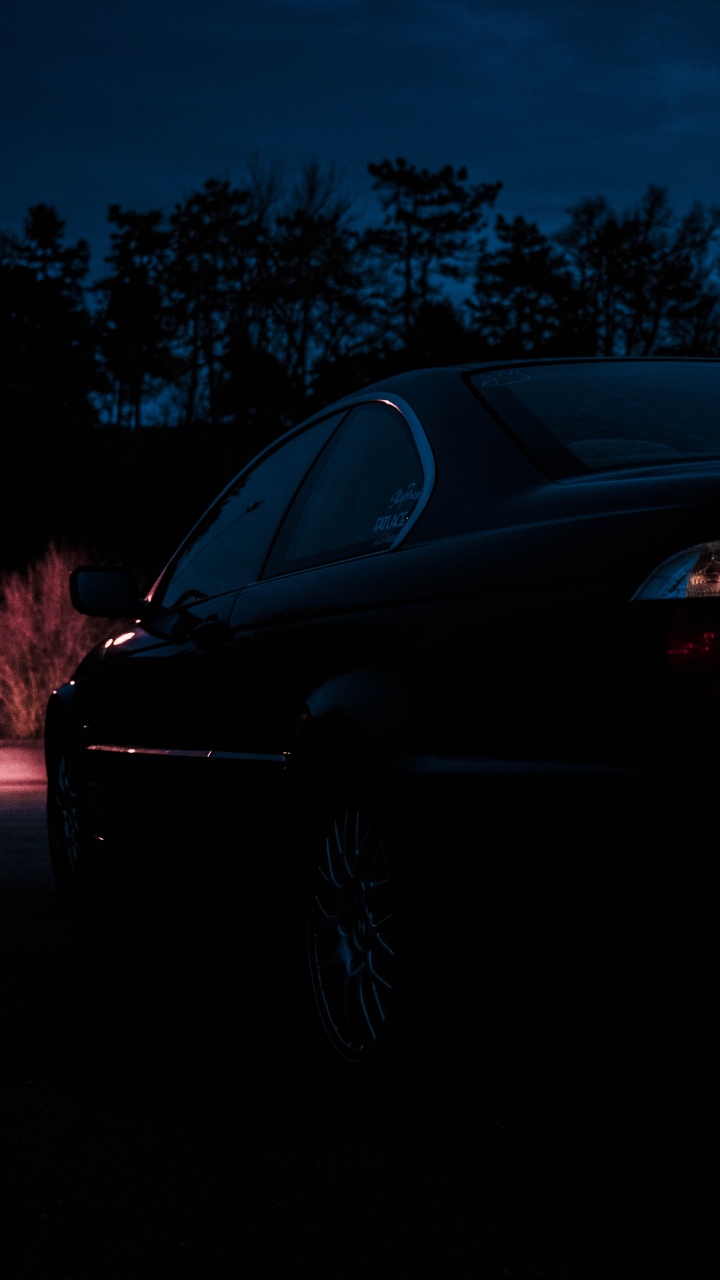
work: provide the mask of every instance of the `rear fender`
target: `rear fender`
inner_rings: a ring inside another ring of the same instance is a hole
[[[346,793],[349,788],[377,791],[377,786],[387,773],[385,757],[392,754],[412,716],[414,699],[406,675],[381,669],[366,668],[350,671],[319,686],[307,699],[304,710],[296,725],[286,757],[289,775],[299,784],[298,795],[316,799],[318,786],[324,795]]]
[[[400,737],[412,718],[414,700],[407,676],[400,672],[367,668],[354,670],[334,678],[320,686],[308,697],[300,734],[312,731],[315,736],[329,737],[339,747],[356,748],[375,756],[387,749]]]

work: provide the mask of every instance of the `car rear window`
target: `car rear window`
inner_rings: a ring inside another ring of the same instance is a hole
[[[529,450],[555,475],[720,458],[720,362],[620,359],[611,361],[530,366],[482,371],[470,379],[476,392]]]

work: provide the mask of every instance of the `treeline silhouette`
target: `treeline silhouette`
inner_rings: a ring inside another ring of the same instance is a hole
[[[377,226],[364,224],[333,168],[311,160],[290,180],[256,160],[241,186],[213,178],[169,211],[109,208],[110,248],[100,278],[91,278],[89,244],[65,242],[65,223],[52,205],[30,207],[21,236],[0,232],[0,395],[7,438],[24,444],[37,476],[36,443],[43,440],[46,518],[37,534],[35,551],[47,534],[75,538],[89,527],[107,539],[122,498],[129,500],[128,527],[141,539],[152,514],[161,533],[158,555],[171,551],[188,518],[173,520],[174,498],[189,497],[193,516],[246,459],[295,422],[335,398],[386,373],[421,365],[531,356],[584,355],[720,354],[720,287],[717,274],[720,209],[696,205],[682,217],[672,211],[665,188],[651,185],[631,210],[618,214],[601,195],[580,200],[554,235],[546,235],[530,220],[493,215],[501,182],[471,183],[465,168],[421,169],[401,158],[367,165],[379,210]],[[71,464],[79,448],[93,482],[83,488]]]

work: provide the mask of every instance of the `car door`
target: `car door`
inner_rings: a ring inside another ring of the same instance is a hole
[[[213,781],[212,757],[227,741],[229,723],[237,730],[234,711],[245,656],[230,623],[236,593],[258,577],[282,517],[319,451],[337,429],[345,413],[327,417],[284,438],[241,473],[193,529],[151,591],[151,610],[147,622],[125,625],[105,643],[100,656],[79,671],[74,688],[74,708],[82,741],[96,824],[137,829],[153,814],[164,814],[168,822],[203,804],[201,798]]]
[[[270,552],[261,580],[237,594],[229,620],[245,656],[234,730],[230,727],[228,745],[245,752],[287,752],[298,720],[312,695],[340,680],[368,682],[359,672],[383,671],[402,663],[402,632],[412,619],[399,579],[397,548],[426,505],[434,483],[434,461],[420,424],[408,405],[372,400],[356,406],[314,464],[289,509]]]

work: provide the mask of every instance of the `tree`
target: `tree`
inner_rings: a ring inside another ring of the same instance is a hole
[[[171,335],[166,279],[169,251],[170,235],[161,211],[138,213],[111,205],[107,218],[115,229],[111,234],[111,250],[106,260],[113,272],[98,283],[98,294],[102,300],[99,321],[99,339],[106,370],[114,389],[113,423],[137,429],[142,425],[142,412],[144,399],[171,380],[174,366],[170,343]]]
[[[720,209],[705,210],[698,204],[680,221],[673,214],[664,188],[650,186],[635,210],[625,221],[626,242],[623,284],[623,298],[626,306],[625,353],[646,356],[665,348],[686,344],[692,332],[688,354],[699,354],[713,326],[716,343],[718,314],[718,293],[710,259],[720,228]]]
[[[226,180],[211,179],[181,204],[176,205],[171,217],[172,266],[169,277],[176,332],[177,352],[182,368],[183,419],[185,427],[205,419],[214,427],[222,421],[222,385],[230,330],[244,321],[255,279],[255,267],[266,211],[259,209],[251,188],[235,188]]]
[[[418,169],[400,157],[394,163],[387,159],[367,165],[384,214],[383,226],[369,229],[365,237],[368,248],[378,254],[387,274],[386,291],[388,320],[400,323],[400,339],[407,347],[418,310],[436,297],[440,280],[463,280],[467,271],[474,236],[484,224],[484,210],[493,205],[502,183],[468,184],[466,167],[454,169],[449,164],[436,171]]]
[[[588,335],[588,354],[647,356],[674,344],[674,330],[681,322],[686,331],[693,316],[708,312],[708,258],[720,228],[720,209],[705,211],[698,204],[684,219],[678,219],[669,205],[666,189],[651,184],[635,208],[618,217],[602,196],[584,200],[570,210],[570,221],[556,236],[570,268],[579,301],[579,325]]]
[[[603,196],[583,200],[569,210],[570,221],[555,237],[563,252],[576,288],[578,327],[585,336],[586,348],[583,354],[616,355],[623,321],[622,301],[623,237],[618,218]]]
[[[315,159],[303,167],[283,211],[277,216],[272,259],[273,289],[272,323],[274,352],[286,370],[295,391],[299,410],[306,406],[317,367],[359,349],[367,335],[372,312],[364,296],[364,251],[360,237],[350,223],[351,207],[341,188],[334,168],[323,171]]]
[[[494,227],[496,246],[492,250],[483,245],[477,261],[473,295],[468,305],[471,328],[479,340],[483,351],[488,357],[516,359],[528,356],[566,354],[583,343],[575,321],[579,310],[569,270],[562,256],[535,224],[519,216],[509,221],[499,214]]]
[[[91,396],[99,384],[92,320],[86,304],[84,284],[89,270],[89,247],[84,239],[68,247],[64,242],[65,224],[51,205],[39,204],[28,209],[22,237],[4,234],[0,239],[0,389],[6,421],[31,432],[63,432],[85,428],[96,421]]]

